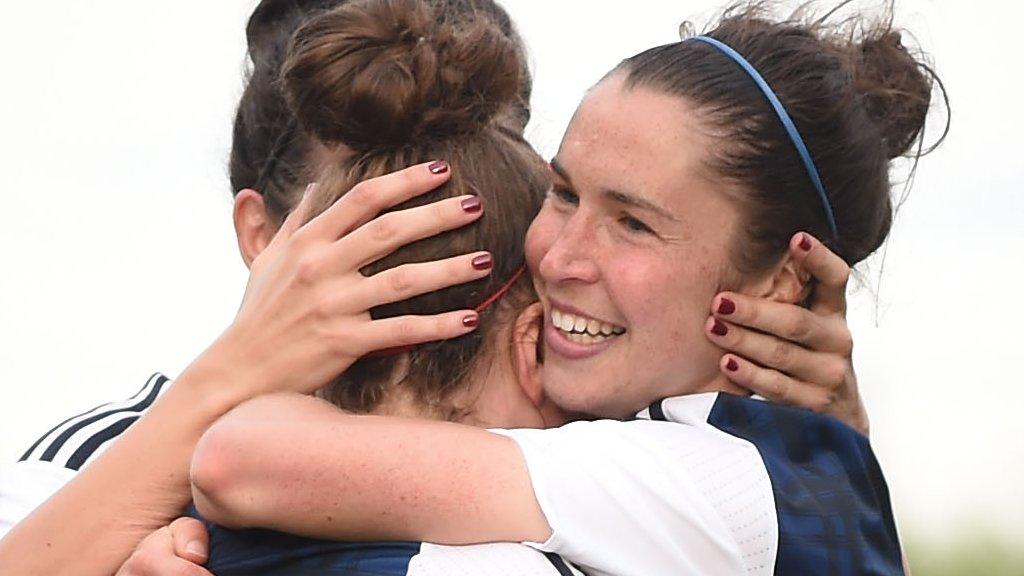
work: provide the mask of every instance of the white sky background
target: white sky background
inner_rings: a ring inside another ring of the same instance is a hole
[[[0,24],[0,207],[0,460],[14,460],[39,435],[71,414],[132,394],[154,370],[175,375],[232,321],[247,275],[234,246],[226,165],[233,108],[240,93],[244,51],[244,25],[255,1],[89,2],[68,0],[61,2],[19,2],[5,8]],[[954,126],[947,144],[921,163],[915,187],[897,219],[880,283],[877,258],[867,276],[870,289],[854,293],[849,316],[857,344],[856,363],[873,423],[873,442],[887,473],[901,525],[919,534],[944,536],[965,528],[988,526],[1006,536],[1024,534],[1024,428],[1019,330],[1024,321],[1016,290],[1023,282],[1024,165],[1018,148],[1022,133],[1019,27],[1024,11],[1017,3],[908,0],[900,3],[901,20],[933,55],[953,100]],[[620,59],[650,46],[675,40],[678,22],[688,18],[701,23],[722,4],[710,0],[613,2],[506,0],[530,46],[536,71],[535,114],[529,137],[546,156],[555,152],[561,133],[583,92]]]

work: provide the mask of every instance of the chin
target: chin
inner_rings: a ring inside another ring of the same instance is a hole
[[[634,409],[614,400],[622,401],[621,391],[617,390],[608,394],[605,388],[593,387],[580,387],[579,375],[562,381],[557,377],[550,379],[545,375],[545,391],[549,399],[563,411],[586,416],[614,419],[632,418],[640,408]]]

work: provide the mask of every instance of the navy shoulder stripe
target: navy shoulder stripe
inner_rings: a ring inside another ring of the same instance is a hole
[[[548,552],[543,553],[548,560],[557,570],[560,576],[575,576],[574,572],[573,572],[562,557],[554,553]]]
[[[750,442],[758,449],[770,477],[777,510],[779,534],[775,574],[834,574],[903,575],[902,556],[887,486],[867,438],[834,418],[795,408],[720,393],[707,422],[722,431]]]
[[[137,417],[120,420],[98,432],[87,434],[83,432],[90,425],[106,418],[142,412],[152,405],[169,379],[158,373],[150,377],[145,386],[125,402],[114,404],[108,403],[68,419],[54,427],[32,445],[19,461],[35,460],[53,462],[60,450],[66,446],[78,446],[65,466],[75,470],[79,469],[98,447],[126,429]],[[33,457],[41,447],[43,451],[37,456]]]

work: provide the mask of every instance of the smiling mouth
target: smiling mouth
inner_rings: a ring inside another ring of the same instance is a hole
[[[568,313],[554,308],[551,313],[551,320],[554,327],[568,340],[577,344],[592,345],[606,342],[625,333],[626,328],[577,314]]]

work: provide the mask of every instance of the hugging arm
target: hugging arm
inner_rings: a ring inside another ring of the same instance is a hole
[[[453,423],[391,417],[351,415],[320,399],[294,395],[272,395],[243,404],[213,426],[199,443],[192,464],[193,497],[198,510],[209,519],[232,528],[263,527],[297,534],[342,540],[411,540],[451,544],[548,539],[550,530],[534,495],[526,465],[514,440],[480,429]]]
[[[680,573],[739,573],[744,567],[733,539],[721,532],[722,520],[687,471],[665,466],[678,442],[686,443],[688,434],[701,434],[690,427],[664,422],[579,422],[556,429],[493,432],[458,424],[392,417],[348,415],[328,403],[307,397],[277,395],[258,399],[239,407],[209,430],[196,450],[192,471],[194,498],[199,511],[210,519],[234,528],[267,528],[314,537],[339,540],[413,540],[455,545],[494,542],[525,542],[543,551],[556,553],[585,568],[626,575],[659,573],[666,566],[680,567]],[[670,451],[664,453],[655,438],[667,434]]]
[[[447,174],[433,174],[425,164],[359,184],[320,215],[303,225],[313,196],[309,193],[254,263],[239,315],[221,337],[190,365],[166,393],[104,453],[0,540],[0,565],[5,576],[25,574],[110,576],[143,538],[181,514],[191,497],[188,470],[194,447],[207,428],[228,411],[249,398],[278,391],[308,393],[319,388],[361,356],[388,343],[413,344],[459,336],[472,330],[462,320],[473,311],[450,312],[433,316],[370,319],[369,308],[483,276],[470,265],[473,254],[419,265],[416,283],[395,283],[394,275],[410,271],[398,268],[367,278],[358,271],[365,263],[403,244],[472,222],[480,216],[461,209],[459,197],[378,217],[377,213],[447,182]],[[338,334],[361,333],[362,339],[340,338]]]

